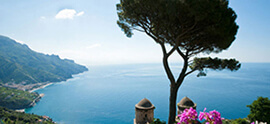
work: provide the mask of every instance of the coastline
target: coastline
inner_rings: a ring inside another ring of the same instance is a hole
[[[34,99],[30,105],[32,107],[36,105],[36,104],[45,94],[42,93],[40,94],[39,95],[36,99]],[[25,112],[25,110],[26,108],[22,109],[18,109],[14,111],[18,112]]]
[[[54,83],[47,83],[47,84],[39,86],[40,87],[34,88],[28,91],[29,92],[31,93],[36,91],[37,90],[45,88],[48,86],[52,85]],[[37,102],[39,102],[40,99],[46,95],[42,93],[40,94],[39,95],[36,99],[34,99],[30,105],[31,107],[35,106]],[[20,112],[24,112],[25,114],[25,110],[26,108],[22,109],[18,109],[14,111]],[[72,78],[67,79],[66,81],[71,79],[75,79],[74,78],[73,76],[76,75],[78,75],[83,73],[86,71],[83,72],[76,74],[75,73],[72,77]]]
[[[36,99],[34,99],[30,105],[32,107],[36,105],[36,101],[37,103],[45,94],[42,93],[40,94],[39,95]],[[43,85],[37,88],[35,88],[31,90],[27,91],[31,93],[35,91],[46,87],[53,84],[54,83],[50,83]],[[22,108],[24,109],[18,109],[14,111],[21,112],[25,112],[25,109],[27,108]]]
[[[35,88],[31,90],[28,91],[31,93],[35,91],[46,87],[53,84],[54,83],[50,83],[43,85],[37,88]]]

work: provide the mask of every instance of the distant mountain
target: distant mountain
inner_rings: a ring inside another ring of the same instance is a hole
[[[64,59],[60,59],[58,55],[44,55],[46,54],[36,52],[30,49],[27,45],[18,43],[16,41],[4,36],[0,36],[0,84],[4,85],[5,83],[10,85],[15,84],[21,84],[26,85],[38,83],[43,82],[57,82],[64,81],[72,77],[73,74],[77,74],[89,70],[84,66],[76,64],[73,60]]]

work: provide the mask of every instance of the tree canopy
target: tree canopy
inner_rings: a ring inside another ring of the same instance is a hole
[[[228,48],[235,39],[235,35],[237,32],[238,26],[235,22],[236,17],[237,17],[235,13],[232,9],[228,7],[228,1],[226,0],[156,0],[121,0],[120,4],[117,4],[117,7],[119,19],[117,23],[121,27],[128,37],[132,37],[132,30],[136,30],[144,32],[151,37],[158,43],[167,43],[174,47],[180,47],[181,49],[189,52],[189,56],[202,52],[220,52],[223,50]]]
[[[238,28],[238,26],[235,21],[237,16],[235,12],[228,6],[228,0],[211,0],[213,1],[205,0],[121,0],[120,4],[117,5],[119,20],[116,22],[129,38],[133,35],[133,29],[145,33],[149,36],[154,39],[154,41],[162,46],[163,52],[167,58],[176,50],[181,56],[181,57],[187,60],[195,55],[202,53],[206,53],[208,54],[212,52],[217,53],[227,49],[235,39]],[[211,61],[219,64],[222,60],[223,67],[226,65],[232,67],[237,67],[229,70],[238,70],[240,66],[239,62],[234,59],[226,61],[216,58]],[[203,68],[191,68],[193,73],[194,69],[195,69],[200,71],[198,75],[202,76],[206,74],[201,71]],[[164,44],[170,44],[173,48],[167,52]],[[196,58],[197,63],[205,60],[205,58]],[[203,63],[199,63],[201,67],[207,67],[202,65]],[[208,68],[215,69],[210,66],[207,66]]]

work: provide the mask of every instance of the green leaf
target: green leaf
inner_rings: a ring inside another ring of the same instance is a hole
[[[193,59],[193,61],[189,66],[191,70],[198,70],[199,72],[197,76],[206,76],[206,72],[205,71],[206,69],[219,70],[227,69],[231,71],[235,71],[239,69],[241,66],[241,65],[238,60],[232,59],[224,59],[216,58],[212,59],[211,57],[199,58],[197,58],[197,57]]]
[[[124,24],[126,23],[122,23],[119,21],[117,21],[118,26],[123,30],[127,37],[131,37],[133,34],[131,31],[131,30],[128,25]]]

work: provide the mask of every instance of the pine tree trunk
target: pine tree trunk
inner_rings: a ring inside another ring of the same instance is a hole
[[[176,88],[172,87],[170,88],[170,92],[169,107],[169,115],[168,124],[174,124],[176,115],[176,104],[177,92]]]

